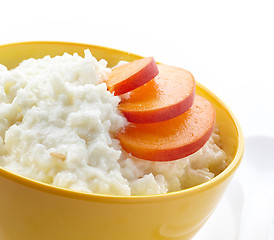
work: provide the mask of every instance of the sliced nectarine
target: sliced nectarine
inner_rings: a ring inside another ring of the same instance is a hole
[[[209,101],[200,96],[196,96],[193,105],[189,110],[175,118],[162,122],[143,124],[130,123],[122,132],[118,133],[118,137],[124,150],[130,153],[134,156],[143,159],[155,161],[165,161],[174,160],[185,157],[199,150],[208,140],[213,130],[215,119],[215,109]]]
[[[106,81],[107,86],[109,91],[114,92],[115,95],[120,95],[126,93],[135,89],[141,86],[149,81],[155,77],[159,73],[157,65],[153,57],[148,57],[140,59],[113,68],[111,73],[109,77]]]
[[[195,95],[195,80],[191,73],[182,68],[160,64],[158,65],[159,73],[155,78],[144,85],[130,92],[129,98],[124,98],[121,96],[122,99],[119,105],[119,109],[123,112],[128,121],[138,123],[149,123],[163,121],[176,117],[189,109],[193,103]]]

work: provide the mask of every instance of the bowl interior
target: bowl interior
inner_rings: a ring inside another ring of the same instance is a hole
[[[100,46],[91,45],[75,43],[59,42],[24,42],[22,43],[17,43],[0,46],[0,64],[3,64],[10,69],[14,68],[22,61],[29,58],[41,58],[47,55],[53,57],[58,55],[62,55],[66,52],[70,54],[77,53],[83,57],[85,49],[90,49],[91,53],[98,60],[102,59],[106,59],[110,67],[116,65],[119,61],[123,60],[128,61],[132,61],[138,58],[142,57],[134,54]]]

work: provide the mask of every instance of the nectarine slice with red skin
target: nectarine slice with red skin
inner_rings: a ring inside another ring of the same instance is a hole
[[[123,113],[129,122],[140,123],[149,123],[163,121],[173,118],[187,111],[193,104],[195,96],[195,80],[192,74],[188,71],[182,68],[160,64],[158,65],[159,73],[155,78],[144,85],[130,92],[129,97],[125,98],[121,97],[121,101],[118,107]]]
[[[136,157],[142,159],[154,161],[167,161],[179,159],[190,155],[201,149],[211,136],[215,122],[215,118],[216,114],[213,105],[206,99],[200,96],[196,96],[192,107],[184,113],[176,117],[166,121],[154,123],[142,124],[131,123],[122,131],[118,133],[118,138],[124,150]]]
[[[159,71],[156,63],[153,57],[142,58],[119,66],[112,69],[112,71],[109,77],[106,81],[107,87],[110,92],[114,92],[114,95],[120,95],[126,93],[135,89],[141,86],[151,80],[158,75]]]

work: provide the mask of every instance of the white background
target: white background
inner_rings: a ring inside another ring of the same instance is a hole
[[[26,41],[45,40],[77,42],[100,45],[127,51],[145,56],[154,56],[157,61],[168,64],[180,66],[191,71],[196,79],[215,93],[227,104],[236,115],[242,126],[245,136],[256,135],[266,135],[274,137],[274,82],[274,2],[265,0],[250,1],[236,0],[225,1],[221,0],[203,0],[182,1],[176,0],[160,1],[148,0],[124,1],[120,0],[112,1],[99,0],[95,1],[74,0],[61,1],[55,0],[39,1],[27,0],[21,1],[1,0],[0,7],[0,44]],[[208,239],[202,236],[198,239]]]

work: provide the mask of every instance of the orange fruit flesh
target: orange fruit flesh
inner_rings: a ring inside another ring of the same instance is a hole
[[[184,69],[177,67],[159,64],[158,67],[159,73],[155,78],[144,85],[130,92],[130,97],[128,98],[121,97],[122,99],[119,108],[130,122],[142,123],[146,123],[164,121],[177,116],[188,110],[192,106],[195,95],[195,80],[191,73]]]
[[[174,118],[162,122],[143,124],[138,124],[130,123],[125,129],[118,134],[118,137],[124,150],[131,153],[134,156],[142,159],[158,161],[166,161],[173,160],[185,157],[197,151],[204,145],[211,135],[215,121],[215,109],[209,101],[200,96],[196,96],[194,103],[190,109],[184,113]]]
[[[135,89],[141,86],[155,77],[159,73],[156,62],[153,57],[148,57],[140,59],[134,61],[114,68],[111,73],[108,79],[105,81],[107,85],[109,91],[114,92],[115,95],[120,95],[126,93]]]

